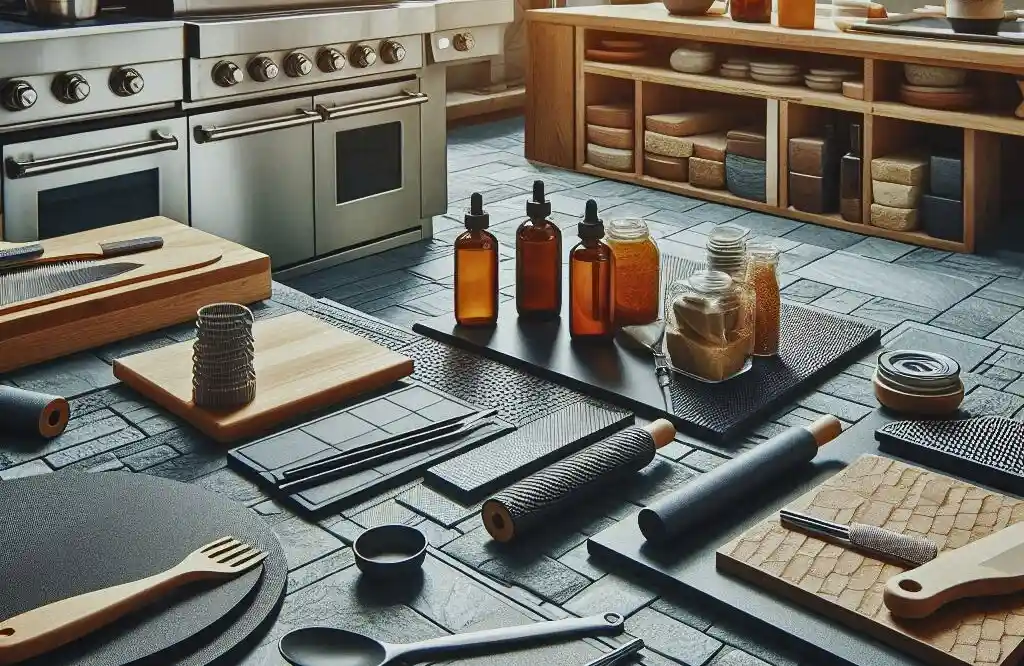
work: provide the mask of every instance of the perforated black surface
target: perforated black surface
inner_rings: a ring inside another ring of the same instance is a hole
[[[1024,423],[1001,417],[982,417],[974,419],[935,421],[902,421],[890,423],[877,430],[875,435],[881,450],[979,483],[1008,491],[1018,495],[1024,495]]]
[[[287,565],[280,544],[266,522],[245,507],[204,489],[149,475],[109,472],[52,474],[0,482],[0,580],[4,581],[0,598],[0,618],[7,618],[60,599],[145,577],[174,566],[196,548],[228,534],[269,552],[262,566],[219,585],[204,583],[183,589],[117,623],[23,664],[29,666],[118,666],[146,659],[145,663],[193,666],[209,664],[232,649],[258,629],[277,607],[287,580]]]
[[[397,350],[419,338],[418,336],[377,319],[365,316],[324,299],[319,299],[312,308],[306,310],[309,314],[330,324],[393,350]]]

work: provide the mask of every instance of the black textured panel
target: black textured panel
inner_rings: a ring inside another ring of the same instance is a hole
[[[398,328],[378,319],[341,305],[327,299],[320,299],[305,312],[334,326],[369,340],[393,350],[398,350],[420,337],[408,331]]]
[[[485,513],[492,502],[502,507],[511,519],[515,536],[520,536],[539,526],[559,512],[602,489],[623,481],[624,477],[648,465],[653,459],[656,448],[652,435],[640,428],[629,428],[549,466],[496,494],[485,503]]]
[[[620,429],[633,422],[633,415],[585,403],[577,403],[522,426],[516,431],[429,469],[424,478],[427,484],[465,503],[474,502],[492,492],[524,477],[552,462]]]
[[[395,498],[397,502],[421,515],[428,517],[447,528],[451,527],[480,510],[480,505],[463,506],[427,487],[422,485],[418,485]]]
[[[402,353],[414,359],[415,367],[414,378],[485,408],[498,408],[501,420],[520,426],[553,413],[567,406],[583,401],[598,404],[581,393],[502,364],[422,337],[419,341],[403,349]]]
[[[6,581],[0,599],[0,618],[8,618],[56,600],[147,577],[176,565],[193,550],[228,534],[270,553],[262,566],[228,581],[183,588],[124,619],[54,651],[21,663],[27,666],[116,666],[152,656],[156,663],[190,666],[210,663],[244,641],[269,618],[284,592],[288,566],[275,534],[261,518],[243,506],[204,489],[153,476],[118,472],[84,474],[62,473],[0,482],[0,579]]]
[[[876,431],[875,436],[882,451],[944,471],[952,473],[965,479],[1011,492],[1018,495],[1024,495],[1024,423],[1010,419],[995,416],[960,420],[928,421],[901,421],[888,424]]]

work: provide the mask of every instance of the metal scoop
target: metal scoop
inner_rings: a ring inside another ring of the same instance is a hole
[[[280,640],[279,649],[284,659],[297,666],[386,666],[398,663],[409,664],[439,661],[461,656],[501,652],[507,648],[521,648],[552,640],[620,634],[624,629],[624,619],[620,614],[608,612],[602,615],[536,623],[470,633],[450,635],[410,644],[388,644],[355,632],[327,627],[311,627],[291,631]]]
[[[625,326],[621,329],[624,334],[650,351],[654,359],[656,377],[664,399],[666,413],[674,416],[674,405],[670,389],[672,378],[672,372],[663,348],[666,329],[664,320],[660,319],[648,324]]]

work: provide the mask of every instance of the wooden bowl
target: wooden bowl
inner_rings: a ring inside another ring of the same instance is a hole
[[[663,0],[663,3],[670,14],[686,16],[696,16],[706,14],[713,4],[713,0]]]
[[[602,49],[610,51],[621,51],[634,52],[647,50],[644,41],[635,40],[615,39],[602,39],[600,42]]]
[[[621,64],[634,63],[644,60],[648,54],[647,50],[639,51],[620,51],[596,49],[587,49],[585,53],[585,58],[590,61]]]
[[[883,407],[898,413],[926,417],[939,417],[952,415],[957,411],[964,398],[964,389],[962,383],[956,391],[945,394],[933,395],[917,395],[904,392],[888,386],[880,381],[876,374],[873,379],[874,391],[876,398]]]
[[[914,86],[903,84],[900,91],[900,98],[903,103],[919,107],[943,110],[965,110],[973,108],[978,105],[980,98],[978,91],[972,88],[947,88]]]

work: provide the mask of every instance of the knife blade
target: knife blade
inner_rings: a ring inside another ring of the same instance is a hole
[[[23,301],[41,297],[117,276],[143,266],[139,263],[128,262],[100,263],[89,261],[71,261],[46,264],[39,266],[0,272],[0,307]]]

